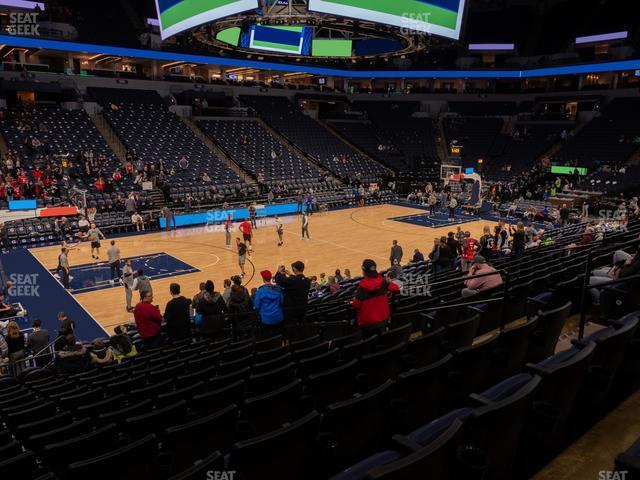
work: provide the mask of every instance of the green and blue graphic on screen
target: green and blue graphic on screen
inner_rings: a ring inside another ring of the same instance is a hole
[[[308,27],[296,26],[275,26],[251,25],[249,32],[249,48],[282,53],[299,54],[308,54],[312,33],[312,29]]]
[[[251,25],[243,29],[238,46],[245,48],[289,54],[308,55],[311,48],[311,42],[313,34],[313,28],[300,26],[281,26]]]
[[[156,0],[156,4],[160,26],[162,40],[166,38],[204,23],[212,21],[223,17],[258,8],[258,0]]]
[[[465,0],[309,0],[309,10],[392,25],[410,30],[426,32],[432,34],[456,39],[460,37]]]

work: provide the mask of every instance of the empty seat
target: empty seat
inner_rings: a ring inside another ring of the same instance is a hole
[[[86,460],[74,463],[69,466],[67,476],[68,480],[84,480],[88,478],[100,480],[113,480],[113,471],[118,471],[118,478],[122,480],[137,480],[154,476],[154,462],[157,452],[157,441],[155,436],[151,434],[129,444],[99,456]],[[126,464],[126,468],[121,467]]]
[[[236,405],[232,404],[222,410],[182,425],[168,428],[162,435],[163,447],[172,457],[174,465],[180,470],[187,468],[196,461],[204,459],[213,451],[219,450],[223,452],[229,452],[237,439],[236,423],[238,418],[238,409]]]
[[[240,477],[247,480],[261,480],[267,478],[278,478],[284,480],[297,480],[316,477],[318,467],[317,456],[318,449],[316,439],[320,415],[314,411],[282,428],[258,437],[236,443],[229,457],[228,468],[237,471]],[[286,460],[281,456],[286,451]]]
[[[321,428],[323,441],[334,453],[332,460],[326,459],[327,473],[332,474],[381,448],[388,433],[387,426],[390,395],[393,382],[389,380],[378,387],[360,396],[347,400],[329,405],[322,417]]]
[[[447,375],[451,365],[452,355],[447,356],[427,366],[399,374],[395,384],[391,406],[394,413],[393,417],[396,421],[395,430],[400,433],[407,433],[436,418],[446,405],[444,401],[447,385]]]

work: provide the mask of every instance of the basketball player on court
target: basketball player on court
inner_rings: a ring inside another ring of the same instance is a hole
[[[103,233],[97,228],[95,223],[92,223],[90,229],[87,233],[87,237],[91,244],[91,250],[92,258],[98,260],[99,258],[101,244],[100,243],[100,239],[106,239]],[[95,256],[93,255],[95,250]]]
[[[303,213],[302,220],[302,224],[301,239],[304,240],[306,234],[306,238],[310,240],[309,231],[309,216],[308,214],[305,210]]]
[[[244,266],[246,261],[247,251],[247,246],[241,242],[240,238],[236,238],[236,242],[238,257],[238,263],[240,267],[241,271],[241,277],[245,277],[245,270]]]
[[[231,239],[232,215],[228,214],[224,225],[225,233],[225,240],[226,248],[230,249],[231,247]]]
[[[278,245],[279,247],[283,245],[283,225],[279,217],[280,216],[275,216],[275,223],[276,231],[278,238]]]
[[[252,224],[246,219],[240,224],[239,228],[243,235],[243,240],[248,246],[248,251],[252,251]]]

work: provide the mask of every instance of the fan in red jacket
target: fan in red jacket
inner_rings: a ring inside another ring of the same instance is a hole
[[[161,326],[163,318],[158,307],[152,304],[153,300],[153,296],[152,292],[145,292],[145,296],[136,306],[134,310],[134,318],[138,332],[144,343],[146,349],[155,348],[162,345],[162,338],[160,335]]]
[[[359,287],[352,302],[353,307],[357,310],[357,322],[360,327],[370,327],[382,325],[388,320],[390,315],[389,302],[389,293],[397,293],[400,291],[398,286],[394,283],[388,281],[377,272],[377,265],[372,259],[365,259],[362,265],[364,277],[360,282]]]

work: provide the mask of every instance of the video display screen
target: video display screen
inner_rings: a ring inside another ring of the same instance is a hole
[[[460,38],[464,8],[466,0],[309,0],[309,10],[391,25],[413,31],[419,31],[454,39]]]
[[[216,20],[231,15],[258,8],[258,0],[156,0],[156,5],[160,26],[161,38],[165,39],[171,36],[204,23]]]

